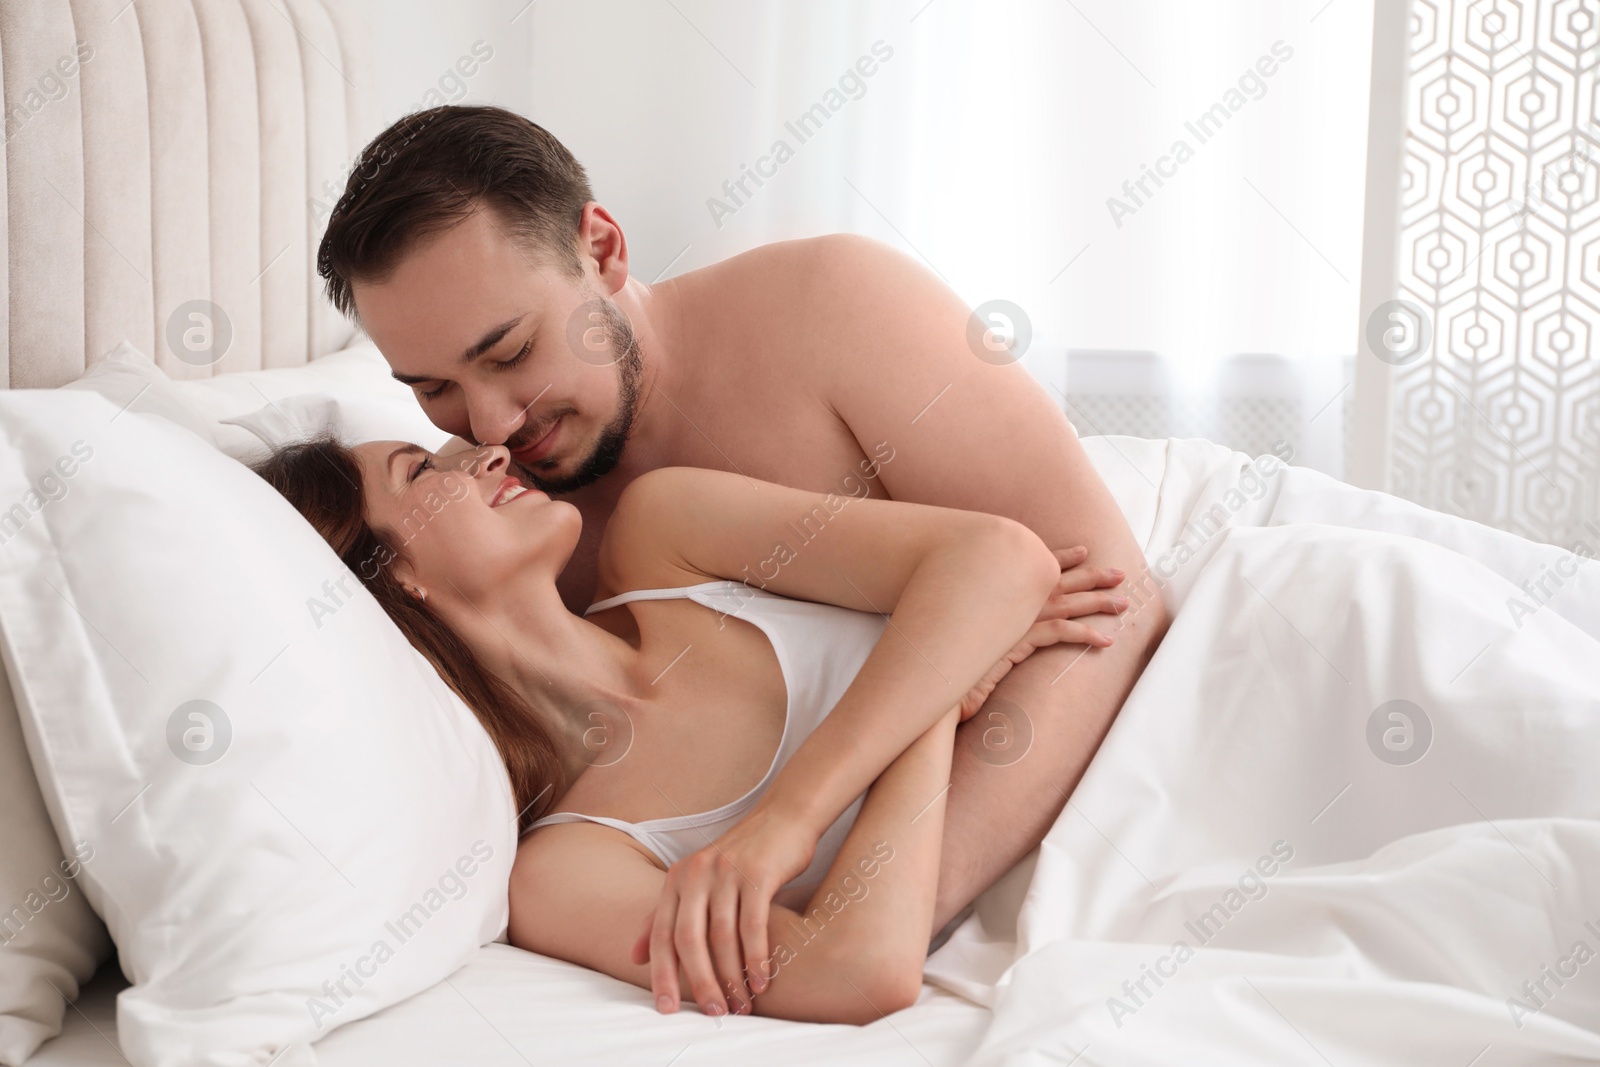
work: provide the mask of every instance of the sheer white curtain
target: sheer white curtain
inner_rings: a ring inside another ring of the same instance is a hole
[[[624,221],[641,274],[674,273],[774,240],[837,231],[864,232],[915,254],[974,306],[1000,299],[1022,308],[1033,333],[1024,361],[1085,433],[1202,434],[1254,452],[1285,440],[1301,462],[1341,472],[1346,366],[1355,349],[1372,0],[1193,2],[1177,0],[823,0],[803,4],[738,0],[542,0],[533,10],[532,116],[561,136],[588,165],[600,196]],[[817,104],[827,117],[795,124]]]

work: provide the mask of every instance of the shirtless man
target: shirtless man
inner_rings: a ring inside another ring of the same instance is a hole
[[[521,117],[496,108],[448,106],[403,118],[366,148],[330,218],[318,263],[334,304],[357,319],[434,423],[469,444],[505,444],[531,484],[580,508],[583,537],[558,586],[567,608],[582,613],[596,585],[595,546],[622,489],[640,473],[665,465],[715,468],[822,493],[876,496],[1008,516],[1031,527],[1050,547],[1089,546],[1088,565],[1143,574],[1142,550],[1058,406],[1022,367],[1004,358],[957,296],[916,261],[866,238],[838,235],[772,244],[653,285],[632,276],[623,228],[593,197],[581,166],[549,133]],[[1166,610],[1156,596],[1121,616],[1097,616],[1119,632],[1109,648],[1060,645],[1040,649],[1010,671],[988,699],[1004,718],[981,712],[961,726],[955,749],[932,936],[1036,845],[1056,819],[1167,626]],[[751,559],[748,581],[758,585],[818,531],[796,515],[795,537],[766,560]],[[1032,736],[1024,758],[995,759],[981,738],[998,725]]]

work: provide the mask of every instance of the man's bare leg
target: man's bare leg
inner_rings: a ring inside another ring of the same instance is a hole
[[[1041,649],[1011,670],[976,715],[961,726],[956,737],[932,930],[937,932],[1040,842],[1064,807],[1166,629],[1168,618],[1157,592],[1132,588],[1132,578],[1121,589],[1130,599],[1130,608],[1121,616],[1094,616],[1090,623],[1116,636],[1113,646],[1090,650],[1083,646],[1054,646]],[[1031,729],[1026,751],[1018,752]]]

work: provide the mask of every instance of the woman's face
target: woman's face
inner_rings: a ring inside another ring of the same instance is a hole
[[[574,551],[582,523],[577,508],[523,485],[507,473],[509,455],[503,446],[490,446],[457,453],[444,460],[417,445],[388,441],[362,444],[353,449],[361,468],[367,522],[408,561],[400,580],[428,591],[430,597],[457,593],[476,604],[531,567],[554,582]]]

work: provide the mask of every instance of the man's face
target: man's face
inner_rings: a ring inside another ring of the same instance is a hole
[[[353,288],[359,319],[400,380],[409,384],[433,424],[476,444],[505,444],[524,478],[549,494],[568,493],[596,480],[617,466],[637,412],[642,363],[639,345],[622,311],[604,295],[592,260],[585,258],[582,278],[561,270],[554,255],[532,255],[513,243],[491,211],[480,209],[461,223],[427,238],[405,254],[391,275],[379,283],[356,283]]]

